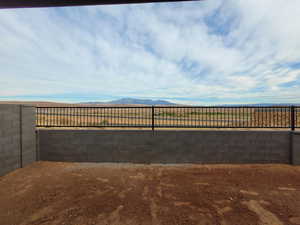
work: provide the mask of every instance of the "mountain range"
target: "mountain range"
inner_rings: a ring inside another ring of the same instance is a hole
[[[31,105],[41,107],[55,107],[66,106],[64,107],[73,106],[86,106],[91,105],[95,106],[100,105],[106,105],[110,106],[119,105],[151,105],[174,106],[189,106],[187,105],[182,105],[171,102],[164,100],[152,100],[146,99],[126,98],[122,98],[120,99],[107,102],[102,102],[94,101],[90,102],[70,103],[55,102],[45,101],[44,102],[40,101],[0,101],[0,104],[18,104]],[[299,103],[258,103],[254,104],[225,104],[211,105],[209,106],[221,107],[219,106],[236,107],[248,106],[251,107],[258,107],[263,106],[261,107],[283,106],[289,106],[293,105],[299,107],[300,105]]]
[[[216,105],[219,106],[242,106],[240,107],[244,106],[261,107],[259,106],[264,107],[280,106],[300,106],[300,104],[286,103],[258,103],[254,104],[228,104]]]
[[[175,105],[177,104],[168,101],[162,100],[141,99],[132,98],[122,98],[120,99],[107,102],[82,102],[79,104],[110,104],[127,105]]]

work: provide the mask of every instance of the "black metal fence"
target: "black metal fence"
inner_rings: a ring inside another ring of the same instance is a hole
[[[293,130],[300,127],[300,107],[292,106],[253,107],[248,106],[240,107],[226,107],[186,106],[139,106],[117,107],[108,107],[37,107],[37,127],[123,127],[160,128],[289,128]]]

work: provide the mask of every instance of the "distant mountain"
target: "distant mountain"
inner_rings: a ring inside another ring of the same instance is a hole
[[[221,106],[247,106],[258,107],[260,106],[265,107],[280,106],[292,106],[292,105],[296,106],[300,106],[300,104],[284,103],[257,103],[255,104],[228,104],[218,105]]]
[[[144,99],[126,98],[122,98],[120,99],[107,102],[83,102],[79,104],[110,104],[127,105],[175,105],[177,104],[168,101],[162,100],[156,100]]]
[[[63,103],[59,102],[41,101],[0,101],[0,104],[9,104],[22,105],[26,105],[38,107],[67,107],[78,106],[77,104],[73,103]]]

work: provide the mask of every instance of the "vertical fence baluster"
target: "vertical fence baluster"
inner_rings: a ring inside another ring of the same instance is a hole
[[[295,106],[291,106],[290,108],[291,114],[291,130],[294,131],[295,129]]]
[[[154,119],[154,115],[155,111],[154,110],[154,106],[152,106],[152,115],[151,113],[152,119],[152,130],[154,130],[155,126],[154,121],[155,123]]]
[[[87,107],[83,108],[83,124],[86,128],[87,124],[87,118],[86,115],[87,114],[86,110],[87,112],[86,108]]]
[[[290,128],[292,131],[299,127],[299,107],[292,106],[256,106],[252,107],[248,106],[231,106],[227,107],[221,106],[216,107],[206,106],[189,106],[185,107],[181,106],[151,106],[146,106],[112,107],[108,106],[96,107],[67,107],[63,106],[57,107],[36,107],[36,126],[39,127],[142,127],[140,128],[150,127],[153,131],[156,127],[183,128],[201,128],[205,127],[210,128]]]

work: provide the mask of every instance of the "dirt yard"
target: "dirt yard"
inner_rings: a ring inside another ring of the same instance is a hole
[[[210,225],[214,224],[225,225],[273,225],[300,224],[300,168],[286,165],[244,165],[240,166],[226,165],[147,165],[115,164],[61,163],[39,162],[24,169],[20,169],[0,178],[0,225],[7,225],[148,225]]]

